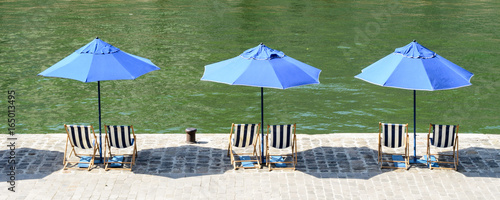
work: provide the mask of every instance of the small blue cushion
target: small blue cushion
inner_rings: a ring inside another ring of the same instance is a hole
[[[115,156],[113,157],[109,160],[107,161],[110,162],[123,162],[124,158],[124,156]],[[118,167],[122,167],[122,163],[109,163],[108,166],[109,167],[114,168]]]
[[[431,155],[430,158],[431,161],[434,161],[434,163],[431,162],[431,166],[434,167],[439,167],[438,163],[435,163],[435,161],[437,161],[435,157],[436,156]],[[427,159],[427,155],[424,155],[423,157],[426,161]]]
[[[241,162],[242,167],[254,167],[254,163],[256,163],[251,161],[249,162]],[[246,160],[250,160],[252,159],[248,156],[240,156],[239,158],[241,161]]]
[[[392,155],[392,160],[395,161],[405,161],[402,155]],[[394,167],[405,168],[405,163],[403,162],[394,162],[393,165],[394,163]]]
[[[83,156],[80,158],[80,162],[88,162],[86,163],[78,163],[78,167],[83,168],[88,168],[89,166],[90,161],[91,163],[92,157],[90,156]]]
[[[284,162],[284,158],[281,156],[271,156],[270,160],[271,164],[273,162]],[[278,168],[282,168],[287,166],[286,163],[275,163],[275,166]]]

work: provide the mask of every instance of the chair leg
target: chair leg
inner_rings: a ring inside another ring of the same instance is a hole
[[[458,148],[455,148],[455,145],[453,148],[453,152],[454,166],[454,170],[457,171],[458,161]]]
[[[297,166],[298,160],[297,146],[296,144],[295,146],[295,166]]]
[[[378,155],[378,163],[380,167],[381,169],[383,164],[382,161],[382,148],[379,144]]]
[[[268,170],[271,171],[272,170],[271,167],[272,167],[270,163],[270,159],[269,152],[267,152],[266,155],[266,167],[268,167]]]
[[[136,147],[134,143],[134,147],[133,154],[131,160],[130,171],[132,171],[133,165],[135,165],[136,152],[135,154],[136,151]]]
[[[296,170],[297,160],[296,162],[297,156],[297,152],[295,151],[296,143],[293,148],[292,146],[292,151],[293,167],[294,172]]]
[[[93,165],[95,158],[95,154],[97,150],[94,146],[92,158],[91,159],[87,170],[90,171],[93,166]]]
[[[135,158],[138,158],[138,152],[137,147],[133,147],[135,148]]]
[[[66,147],[64,152],[63,165],[63,170],[64,170],[68,169],[66,167],[68,163],[67,162],[66,153],[67,155],[67,144],[66,142]]]
[[[237,169],[235,159],[234,161],[234,156],[231,152],[231,156],[233,168],[235,171]]]
[[[105,142],[103,156],[103,162],[105,167],[105,171],[109,170],[108,169],[108,163],[109,159],[108,161],[109,158],[107,153],[108,145],[109,145],[108,142],[108,137],[106,134],[105,138]]]
[[[69,140],[69,136],[68,135],[66,142],[64,156],[63,161],[63,165],[65,165],[66,161],[66,156],[67,148]]]
[[[430,137],[428,134],[427,143],[427,159],[426,157],[428,167],[432,170],[431,156],[430,151]]]
[[[409,138],[407,134],[406,139],[406,169],[407,171],[410,167],[409,158],[410,153],[409,146]]]
[[[233,165],[233,169],[235,170],[237,169],[236,167],[236,163],[234,159],[234,154],[233,154],[231,146],[229,146],[228,150],[228,154],[230,157],[231,161],[231,165]]]
[[[457,143],[456,154],[456,171],[458,169],[459,161],[459,156],[458,153],[459,155],[458,149],[458,145]]]

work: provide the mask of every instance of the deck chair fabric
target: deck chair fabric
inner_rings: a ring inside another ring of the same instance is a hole
[[[436,147],[443,148],[454,146],[455,140],[455,135],[457,126],[453,125],[442,125],[432,124],[430,125],[434,131],[432,133],[432,137],[430,141],[430,144]]]
[[[72,163],[77,164],[83,164],[88,165],[87,171],[93,167],[96,153],[99,148],[99,144],[93,128],[92,126],[72,125],[68,125],[64,124],[65,129],[67,133],[67,137],[66,144],[63,161],[64,169],[65,170],[67,169],[67,165]],[[82,158],[82,156],[87,156],[92,158],[88,161],[79,161],[77,162],[73,161],[69,161],[72,156],[73,155],[79,158]],[[92,149],[92,154],[82,155],[84,154],[78,155],[75,149]],[[70,145],[71,150],[68,157],[66,157],[67,152],[68,148],[68,142]]]
[[[270,144],[272,148],[282,149],[287,148],[291,146],[293,142],[293,140],[295,136],[295,124],[291,124],[287,125],[268,125],[269,132],[270,130],[271,138]]]
[[[438,168],[441,169],[452,169],[457,170],[458,165],[459,161],[458,154],[458,131],[459,125],[448,125],[430,124],[429,128],[429,132],[427,142],[427,163],[430,169]],[[452,148],[452,154],[440,153],[442,154],[436,153],[434,154],[431,152],[433,148],[431,148],[432,146],[440,149],[447,148]],[[452,157],[453,162],[439,160],[440,156],[445,157]],[[439,163],[453,164],[453,168],[449,167],[438,167]]]
[[[260,168],[260,142],[258,142],[259,136],[260,124],[236,124],[232,123],[228,148],[228,154],[231,158],[231,163],[234,169],[245,168]],[[248,147],[253,147],[252,153],[248,153],[243,152],[243,149]],[[236,156],[240,157],[240,159],[236,160]],[[249,164],[254,162],[258,165]],[[235,152],[240,151],[242,152]],[[256,147],[259,146],[259,148]]]
[[[400,168],[409,169],[409,147],[408,128],[408,124],[399,124],[383,123],[379,122],[379,134],[378,141],[379,145],[378,152],[378,161],[381,168]],[[404,153],[383,153],[383,147],[392,148],[392,149],[404,147]],[[384,162],[393,163],[404,163],[405,165],[404,167],[400,167],[384,166],[383,164]],[[401,156],[404,158],[401,160],[384,160],[383,157],[385,155],[389,155],[396,159],[395,155],[396,156]]]
[[[235,137],[234,135],[232,143],[234,147],[246,147],[252,145],[255,141],[254,139],[255,135],[258,135],[258,130],[259,128],[257,124],[236,124],[232,127],[234,127],[234,131]]]
[[[295,170],[297,163],[297,149],[296,128],[296,124],[289,124],[287,125],[268,125],[267,129],[266,140],[266,163],[269,170],[270,171],[275,168],[272,167],[272,165],[281,164],[291,164],[291,167],[279,167],[279,169],[290,169]],[[282,154],[272,154],[271,151],[272,148],[282,150],[290,148],[290,153]],[[281,158],[273,161],[272,156],[277,156]]]
[[[133,139],[131,136],[131,126],[106,126],[107,130],[109,130],[109,143],[111,147],[122,148],[126,148],[133,145]]]
[[[105,146],[104,151],[105,159],[104,157],[105,170],[115,169],[119,169],[132,170],[133,166],[135,162],[137,155],[137,151],[136,138],[133,126],[123,126],[109,125],[105,125],[105,130],[106,134],[105,139]],[[132,154],[112,154],[112,148],[125,149],[125,148],[133,147],[132,150]],[[121,165],[126,164],[130,164],[130,168],[116,168],[111,166],[116,165],[116,164]],[[116,158],[125,159],[124,156],[129,155],[131,156],[131,162],[126,162],[122,160],[116,160]]]
[[[391,148],[398,148],[402,146],[404,142],[403,140],[405,131],[405,126],[400,124],[394,124],[382,123],[382,131],[383,135],[382,136],[383,140],[382,141],[384,146]]]
[[[91,139],[91,135],[93,131],[91,126],[68,125],[67,128],[68,133],[70,141],[72,145],[82,149],[88,149],[93,148],[92,142]]]

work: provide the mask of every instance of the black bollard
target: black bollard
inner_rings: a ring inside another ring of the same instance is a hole
[[[186,136],[186,143],[195,144],[196,142],[195,136],[197,129],[195,128],[187,128],[186,130],[185,128]]]

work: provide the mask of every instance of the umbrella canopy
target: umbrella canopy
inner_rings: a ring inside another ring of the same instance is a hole
[[[464,69],[442,57],[418,43],[415,40],[404,47],[396,48],[394,52],[367,67],[363,69],[361,73],[354,77],[380,86],[414,90],[414,162],[416,162],[416,90],[423,90],[428,91],[452,89],[471,85],[470,80],[473,75],[472,73]]]
[[[116,80],[135,79],[140,76],[149,72],[160,69],[149,60],[147,59],[124,52],[117,48],[97,38],[96,37],[93,41],[77,50],[73,53],[39,74],[38,75],[40,76],[66,78],[86,82],[98,82],[98,97],[99,119],[99,133],[101,162],[102,160],[101,121],[100,85],[100,81],[111,80]]]
[[[428,91],[452,89],[471,85],[470,80],[473,74],[457,65],[438,55],[434,52],[426,48],[415,41],[403,47],[397,48],[394,52],[365,68],[355,77],[380,86],[391,87],[413,90],[426,90]]]
[[[137,79],[136,78],[151,71],[158,70],[160,69],[147,59],[127,53],[97,38],[91,42],[77,50],[73,53],[39,74],[41,76],[67,78],[85,82],[90,82],[110,80]]]
[[[292,87],[310,84],[319,84],[319,78],[320,70],[285,55],[283,52],[272,49],[262,44],[247,50],[238,56],[230,59],[205,66],[205,71],[201,80],[206,81],[210,81],[235,85],[240,85],[271,88],[284,89]]]
[[[263,43],[253,48],[247,50],[238,56],[233,58],[205,66],[205,71],[201,80],[204,81],[210,81],[234,85],[241,85],[259,87],[261,88],[261,120],[262,148],[264,148],[264,112],[263,87],[270,88],[284,89],[292,87],[310,84],[319,84],[319,78],[320,70],[287,56],[283,52],[266,47]]]

